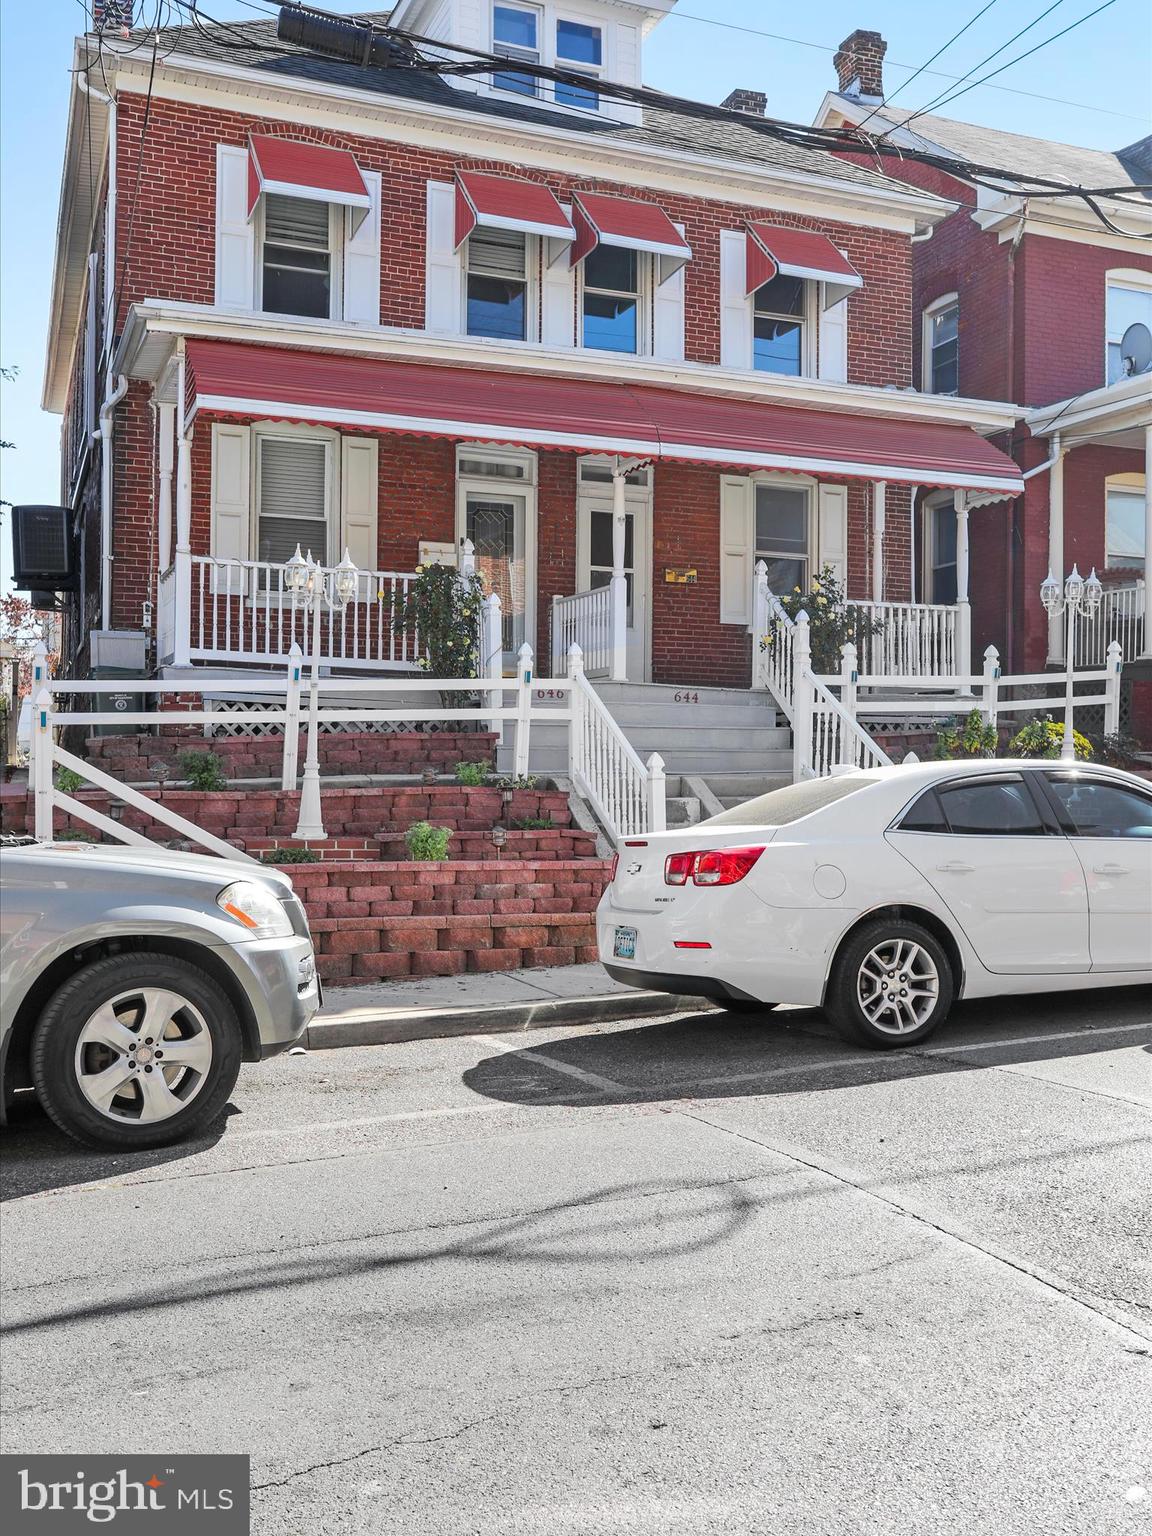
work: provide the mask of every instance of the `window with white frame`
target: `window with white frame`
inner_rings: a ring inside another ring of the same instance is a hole
[[[266,312],[327,319],[339,313],[339,250],[344,210],[326,202],[280,194],[267,193],[263,199],[263,233],[260,261],[261,309]]]
[[[1134,270],[1109,272],[1107,276],[1106,301],[1106,383],[1111,384],[1126,376],[1122,354],[1121,341],[1126,330],[1135,323],[1141,323],[1152,329],[1152,274]]]
[[[958,593],[957,537],[958,525],[953,497],[931,501],[924,507],[924,577],[926,601],[930,604],[955,604]]]
[[[560,17],[556,24],[556,67],[588,76],[594,80],[601,75],[604,60],[603,29],[599,26],[576,20]],[[598,111],[600,103],[599,93],[593,88],[585,88],[571,83],[556,82],[553,99],[561,105],[591,111]]]
[[[480,227],[468,238],[466,264],[466,330],[468,335],[503,340],[525,340],[529,338],[529,237],[522,232]]]
[[[650,269],[650,259],[646,254],[621,247],[599,244],[582,262],[582,346],[621,353],[636,354],[645,351],[644,310],[643,292]]]
[[[756,370],[796,376],[811,372],[808,364],[810,325],[811,284],[801,277],[779,274],[757,289],[753,297],[753,366]]]
[[[924,310],[922,320],[922,392],[944,395],[955,395],[958,391],[958,329],[959,305],[957,294],[949,294],[938,299]]]
[[[330,563],[329,533],[333,494],[333,446],[326,437],[261,432],[256,435],[255,550],[257,560],[279,567],[293,555],[297,547],[324,565]]]
[[[755,485],[755,534],[754,565],[762,560],[767,568],[767,583],[774,593],[783,594],[807,590],[811,563],[811,495],[808,487],[798,487],[773,481],[758,481]]]
[[[1116,479],[1110,479],[1106,484],[1106,567],[1144,573],[1147,569],[1147,551],[1145,547],[1145,500],[1143,488],[1135,483],[1117,483]]]
[[[493,9],[493,52],[501,57],[529,64],[541,64],[542,13],[539,7],[496,0]],[[495,88],[529,96],[537,96],[542,82],[532,74],[515,71],[495,73],[492,78]]]

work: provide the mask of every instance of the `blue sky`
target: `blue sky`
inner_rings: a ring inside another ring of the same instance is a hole
[[[5,0],[0,6],[0,162],[3,166],[0,208],[0,363],[20,368],[17,383],[2,385],[3,435],[18,446],[2,454],[3,494],[16,503],[58,500],[58,419],[40,411],[39,405],[73,34],[83,29],[82,0]],[[857,26],[879,30],[889,43],[886,81],[890,96],[985,0],[965,0],[959,8],[910,0],[836,0],[806,7],[760,0],[680,0],[676,12],[649,38],[645,83],[674,93],[717,102],[736,86],[766,90],[772,116],[808,122],[834,78],[831,60],[837,43]],[[1087,146],[1115,149],[1148,133],[1152,48],[1152,9],[1146,0],[1115,0],[1100,16],[942,110],[969,121]],[[960,77],[1045,9],[1052,0],[999,0],[932,68]],[[1062,0],[1048,17],[990,66],[989,70],[1092,10],[1100,0]],[[940,75],[925,73],[896,95],[894,104],[918,109],[951,83]],[[257,12],[250,0],[200,0],[202,11],[219,20],[253,19]],[[350,12],[358,8],[347,0],[327,0],[328,9]],[[9,536],[5,525],[0,563],[9,569]],[[143,0],[144,14],[152,15],[156,0]]]

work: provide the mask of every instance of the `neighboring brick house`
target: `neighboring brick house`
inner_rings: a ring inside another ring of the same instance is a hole
[[[907,160],[884,160],[892,176],[962,205],[913,248],[912,335],[914,381],[923,390],[1013,401],[1023,409],[1016,433],[997,440],[1026,473],[1026,488],[1007,520],[1001,507],[971,520],[973,641],[976,652],[994,642],[1013,671],[1032,671],[1064,660],[1063,624],[1049,624],[1038,591],[1049,569],[1061,578],[1076,563],[1084,576],[1094,566],[1107,586],[1100,618],[1082,638],[1078,660],[1098,662],[1112,637],[1121,640],[1130,677],[1138,682],[1133,721],[1152,739],[1152,661],[1152,591],[1144,576],[1152,542],[1152,373],[1126,378],[1119,341],[1134,321],[1152,327],[1152,200],[1134,189],[1125,200],[1099,199],[1118,234],[1077,198],[1004,195]],[[839,89],[826,97],[815,120],[821,126],[858,125],[898,146],[941,152],[973,165],[1020,172],[1086,187],[1121,189],[1152,183],[1152,137],[1113,153],[1058,144],[926,114],[903,128],[911,110],[884,106],[883,40],[876,32],[858,31],[845,40],[835,58]],[[916,595],[931,598],[951,589],[952,509],[929,492],[917,519]],[[876,164],[868,155],[852,163]]]
[[[363,574],[357,601],[324,635],[334,666],[392,668],[412,664],[389,622],[394,600],[421,559],[452,559],[471,538],[482,575],[503,600],[506,655],[527,639],[544,659],[574,637],[602,673],[606,588],[626,592],[626,673],[630,680],[749,685],[755,562],[764,560],[775,587],[804,585],[827,563],[844,575],[850,595],[917,644],[910,501],[925,486],[1005,535],[1018,469],[986,436],[1011,429],[1008,406],[916,391],[911,326],[915,245],[954,205],[765,132],[762,95],[735,92],[727,115],[606,100],[595,79],[640,84],[643,40],[676,0],[576,0],[562,11],[517,0],[399,0],[391,24],[510,59],[506,73],[447,78],[414,67],[401,44],[377,42],[376,62],[354,63],[277,38],[276,20],[177,29],[120,39],[79,39],[66,154],[45,403],[65,416],[64,492],[83,524],[84,588],[64,665],[85,666],[85,635],[96,626],[145,631],[158,670],[206,664],[281,665],[297,628],[282,570],[297,543],[330,566],[348,549]],[[932,659],[946,671],[967,658],[963,546],[958,585],[933,615]],[[511,67],[518,61],[577,68],[589,84],[543,84]]]

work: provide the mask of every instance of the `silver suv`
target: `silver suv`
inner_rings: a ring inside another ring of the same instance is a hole
[[[0,1119],[15,1089],[32,1085],[49,1116],[68,1134],[90,1144],[137,1148],[175,1141],[193,1133],[219,1114],[235,1084],[241,1063],[277,1054],[299,1038],[321,1002],[307,917],[286,875],[260,866],[162,850],[63,843],[6,847],[0,862]]]

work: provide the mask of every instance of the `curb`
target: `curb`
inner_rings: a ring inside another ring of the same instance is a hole
[[[526,1030],[570,1024],[590,1025],[616,1020],[713,1009],[716,1005],[707,999],[644,991],[456,1008],[376,1011],[358,1010],[311,1022],[301,1042],[308,1050],[387,1044],[453,1036]]]

